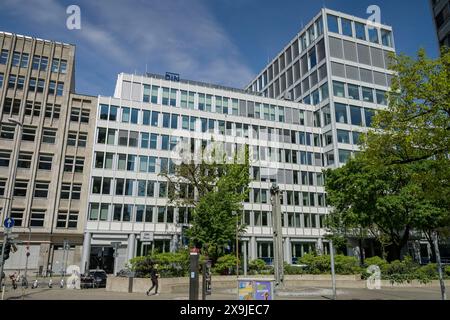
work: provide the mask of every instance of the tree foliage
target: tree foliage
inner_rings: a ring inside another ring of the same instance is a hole
[[[427,58],[424,50],[419,50],[417,59],[401,55],[392,57],[393,63],[391,67],[397,74],[393,77],[391,90],[388,94],[388,107],[376,113],[373,123],[374,127],[362,138],[361,153],[340,169],[326,171],[326,187],[329,202],[334,208],[329,224],[336,233],[350,233],[362,228],[368,231],[388,248],[388,260],[399,259],[400,251],[411,237],[412,232],[422,232],[429,237],[432,231],[439,229],[442,235],[448,229],[450,218],[450,162],[449,158],[450,136],[450,51],[443,49],[441,57],[434,60]]]
[[[246,227],[240,224],[236,229],[236,224],[239,219],[240,215],[232,215],[233,211],[239,213],[242,208],[242,204],[248,194],[248,187],[250,182],[249,169],[249,158],[248,147],[245,147],[231,159],[220,158],[214,157],[213,149],[213,158],[219,160],[209,161],[203,160],[199,163],[192,161],[182,163],[176,167],[175,176],[166,175],[171,185],[169,196],[169,201],[179,206],[189,206],[194,208],[191,224],[187,234],[192,244],[201,248],[202,252],[210,256],[214,261],[225,252],[227,247],[234,243],[236,236],[244,233]],[[185,192],[187,186],[191,191]]]

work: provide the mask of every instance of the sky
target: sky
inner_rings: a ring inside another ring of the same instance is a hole
[[[428,0],[225,0],[63,0],[0,0],[0,30],[25,35],[74,44],[76,48],[75,76],[77,93],[108,96],[113,94],[117,74],[122,72],[142,74],[148,72],[163,74],[167,71],[179,73],[181,78],[241,88],[248,84],[277,53],[324,7],[368,19],[367,6],[378,5],[381,10],[381,22],[393,26],[397,52],[414,56],[420,47],[425,48],[429,56],[434,57],[438,55],[437,41]],[[81,11],[81,30],[69,30],[65,25],[69,16],[66,12],[67,6],[77,4]]]

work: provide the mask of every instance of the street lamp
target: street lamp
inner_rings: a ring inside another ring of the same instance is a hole
[[[235,216],[236,216],[236,274],[238,278],[239,276],[239,252],[238,235],[238,225],[239,215],[236,211],[232,211],[232,215]]]
[[[9,118],[8,121],[14,124],[19,126],[19,136],[15,143],[14,153],[13,157],[12,168],[10,176],[10,186],[11,186],[8,190],[8,195],[4,198],[7,200],[5,204],[5,218],[10,218],[11,210],[10,210],[16,177],[17,165],[19,151],[22,138],[23,124],[19,121],[13,118]],[[4,260],[4,255],[7,239],[8,241],[8,233],[4,231],[4,236],[2,248],[1,253],[0,278],[1,279],[3,274],[5,261]],[[3,294],[3,285],[1,288]],[[6,282],[6,276],[5,279]]]

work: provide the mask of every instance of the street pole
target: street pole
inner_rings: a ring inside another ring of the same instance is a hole
[[[233,211],[232,214],[234,216],[236,216],[236,273],[238,279],[239,277],[239,259],[238,234],[238,226],[239,214],[235,211]]]
[[[446,300],[446,293],[445,284],[443,278],[442,266],[438,244],[438,239],[437,232],[433,230],[432,234],[433,242],[435,250],[436,260],[437,265],[441,292],[441,300]]]
[[[10,183],[8,191],[8,195],[5,198],[5,219],[10,218],[11,212],[11,208],[13,192],[16,178],[17,166],[18,157],[22,138],[23,126],[20,122],[12,118],[7,120],[19,126],[19,134],[18,138],[15,142],[14,157],[13,156],[12,168],[10,178]],[[4,257],[5,248],[8,238],[8,233],[4,231],[4,236],[2,248],[1,252],[0,277],[0,284],[2,292],[3,297],[4,286],[2,286],[1,280],[3,275],[5,262]],[[4,281],[6,284],[6,274]]]
[[[30,252],[29,253],[31,238],[31,227],[29,226],[28,225],[29,233],[27,246],[26,259],[25,271],[24,278],[27,283],[28,283],[27,278],[28,264]],[[28,285],[27,286],[28,288]]]
[[[284,283],[284,268],[283,264],[284,258],[283,252],[282,231],[282,218],[281,213],[280,192],[279,187],[275,184],[273,184],[270,190],[271,194],[272,212],[273,225],[274,257],[274,263],[275,281],[277,287],[282,287]]]
[[[334,249],[333,244],[331,238],[329,244],[330,248],[330,252],[331,266],[332,284],[332,290],[333,300],[336,300],[336,277],[335,272],[334,253]]]

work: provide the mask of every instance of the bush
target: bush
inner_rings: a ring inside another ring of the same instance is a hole
[[[445,266],[444,269],[444,274],[448,277],[450,277],[450,266]]]
[[[291,265],[287,263],[284,263],[284,273],[289,275],[293,275],[304,274],[305,272],[305,270],[303,268],[303,267],[296,265]]]
[[[364,261],[365,266],[366,268],[372,265],[375,265],[379,267],[382,273],[384,271],[389,263],[385,260],[377,256],[373,256],[375,257],[366,258]]]
[[[176,252],[170,253],[155,253],[151,255],[147,256],[136,257],[130,260],[128,264],[129,269],[136,272],[136,277],[148,277],[153,265],[156,264],[158,265],[158,272],[161,277],[176,277],[185,276],[188,274],[189,264],[189,254],[187,250]]]
[[[349,275],[354,274],[358,274],[362,272],[362,269],[359,264],[359,260],[355,257],[342,255],[336,255],[335,258],[335,270],[336,274]]]
[[[251,260],[248,265],[249,273],[250,274],[266,274],[266,275],[274,273],[273,272],[273,266],[267,265],[264,260],[260,259],[254,259],[256,260]]]
[[[299,264],[304,264],[308,267],[305,268],[306,273],[313,274],[318,274],[329,273],[331,269],[331,265],[330,256],[326,255],[317,256],[317,255],[308,253],[308,254],[303,255],[299,260]]]
[[[228,254],[218,258],[214,266],[213,271],[214,272],[223,275],[231,274],[235,273],[236,266],[237,262],[237,260],[236,256],[232,254]]]

